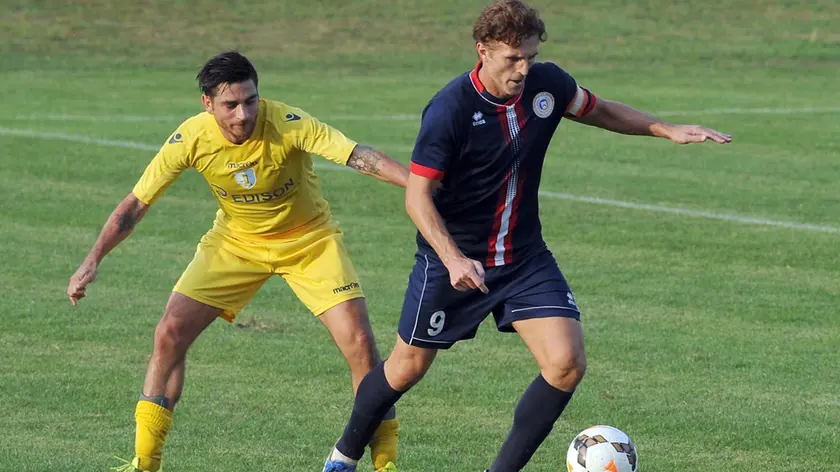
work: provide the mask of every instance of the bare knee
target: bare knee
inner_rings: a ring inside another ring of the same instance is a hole
[[[187,349],[191,343],[191,339],[185,335],[185,329],[177,323],[173,322],[171,317],[164,316],[158,324],[155,330],[154,339],[153,357],[158,359],[163,358],[170,359],[174,362],[180,360],[185,354]]]
[[[363,373],[374,367],[379,361],[379,356],[376,348],[374,336],[371,329],[364,298],[357,298],[340,303],[321,314],[319,318],[329,331],[334,341],[353,371],[361,369]]]
[[[369,330],[359,329],[348,336],[341,347],[348,363],[353,368],[360,368],[369,370],[375,366],[379,361],[379,356],[377,351],[373,334]]]
[[[188,348],[200,333],[215,320],[223,309],[202,303],[179,293],[173,292],[168,302],[163,316],[155,329],[154,338],[153,358],[161,359],[170,359],[175,362],[183,360]]]
[[[403,359],[393,362],[390,358],[386,363],[386,375],[388,382],[394,390],[403,391],[407,390],[420,381],[427,371],[427,367],[418,359]]]
[[[391,387],[399,391],[406,391],[421,380],[425,376],[433,361],[437,351],[418,348],[410,348],[410,350],[401,350],[395,349],[385,363],[385,370],[386,378]]]
[[[559,352],[555,355],[550,356],[545,365],[541,366],[541,372],[547,383],[561,390],[568,391],[574,390],[583,378],[586,370],[587,363],[583,350],[573,351]]]

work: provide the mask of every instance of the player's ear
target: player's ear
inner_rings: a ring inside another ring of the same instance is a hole
[[[203,94],[202,93],[201,98],[202,104],[204,105],[205,109],[208,113],[213,114],[212,99],[213,98]]]
[[[483,62],[486,55],[487,50],[486,46],[482,43],[481,42],[477,42],[476,44],[476,48],[479,59]]]

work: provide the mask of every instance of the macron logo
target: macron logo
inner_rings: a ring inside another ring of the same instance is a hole
[[[473,121],[472,126],[479,126],[484,124],[487,122],[483,119],[483,115],[480,111],[476,111],[472,116]]]
[[[291,113],[287,113],[285,116],[286,123],[287,122],[296,121],[301,119],[301,117],[295,114]]]
[[[239,169],[243,168],[250,167],[256,164],[257,160],[253,160],[251,161],[233,163],[230,162],[226,164],[229,169]]]
[[[169,139],[168,143],[171,144],[181,143],[182,141],[182,136],[180,133],[176,133]]]
[[[337,294],[350,290],[359,288],[361,286],[356,282],[352,282],[350,283],[334,289],[333,290],[333,294]]]

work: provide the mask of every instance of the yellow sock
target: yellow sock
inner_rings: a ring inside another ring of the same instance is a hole
[[[163,445],[167,434],[172,424],[172,412],[155,403],[143,400],[137,402],[135,415],[136,425],[135,450],[135,457],[132,463],[134,467],[143,471],[156,472],[160,469]]]
[[[389,462],[396,464],[398,446],[399,428],[400,423],[398,418],[383,420],[375,432],[370,444],[371,453],[371,457],[375,470],[382,469]]]

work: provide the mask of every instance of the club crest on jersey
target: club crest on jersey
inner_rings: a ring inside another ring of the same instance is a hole
[[[246,189],[250,189],[254,187],[256,183],[256,178],[254,170],[251,168],[250,168],[237,172],[233,175],[237,184]]]
[[[535,115],[541,118],[546,118],[550,116],[553,111],[555,101],[553,95],[548,92],[541,92],[536,95],[533,101],[533,108]]]

